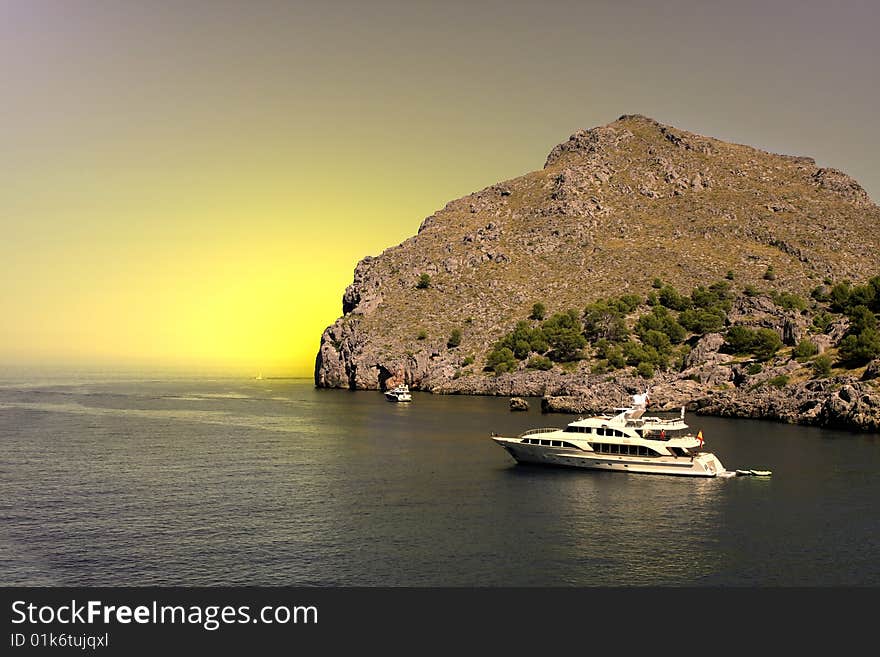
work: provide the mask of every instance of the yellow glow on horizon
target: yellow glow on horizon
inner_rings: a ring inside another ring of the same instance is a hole
[[[194,3],[75,3],[11,3],[0,21],[0,69],[4,98],[0,132],[0,365],[87,365],[156,368],[227,368],[251,374],[311,376],[321,332],[341,314],[341,296],[359,259],[378,254],[414,234],[422,219],[456,198],[541,167],[549,150],[577,130],[610,123],[623,113],[642,113],[680,128],[778,152],[816,156],[821,165],[842,168],[872,191],[878,187],[874,153],[863,126],[873,125],[876,89],[852,82],[872,78],[874,59],[865,55],[876,21],[832,7],[814,9],[814,32],[801,22],[756,20],[745,10],[681,14],[649,3],[563,3],[549,11],[544,5],[496,6],[447,3],[210,3],[210,12]],[[668,58],[697,63],[684,75],[668,76]],[[752,46],[743,54],[744,33]]]

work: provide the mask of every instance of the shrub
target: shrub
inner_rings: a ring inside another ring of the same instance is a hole
[[[652,346],[638,343],[630,340],[622,345],[622,350],[626,364],[637,366],[642,363],[645,362],[662,369],[666,369],[668,365],[668,361],[667,354],[662,353]]]
[[[657,296],[655,292],[652,291],[647,295],[646,302],[647,305],[653,307],[659,305],[659,301]]]
[[[718,311],[701,309],[690,309],[681,312],[678,318],[679,323],[687,330],[700,335],[718,331],[723,327],[725,319],[725,315]]]
[[[750,297],[758,296],[760,294],[760,290],[756,286],[752,284],[747,284],[743,289],[744,295]]]
[[[417,339],[420,340],[425,340],[428,336],[427,331],[424,329],[420,329],[417,334]]]
[[[776,279],[776,275],[772,265],[769,265],[766,270],[763,276],[764,280],[772,281]]]
[[[531,346],[529,342],[525,340],[518,340],[515,344],[513,350],[514,354],[517,359],[522,360],[526,358],[531,352]]]
[[[448,339],[447,344],[447,348],[453,348],[457,347],[461,344],[462,336],[461,330],[456,328],[451,333]]]
[[[852,363],[863,363],[876,358],[880,357],[880,332],[872,328],[867,328],[857,335],[852,333],[844,337],[839,346],[839,352],[841,357],[845,362]]]
[[[773,356],[782,346],[782,340],[776,332],[770,329],[761,328],[754,331],[746,327],[737,325],[728,329],[725,340],[725,344],[728,350],[736,354],[746,354],[751,353],[761,360],[766,360]]]
[[[831,310],[838,312],[844,312],[847,308],[851,290],[849,282],[842,282],[834,285],[829,292]]]
[[[761,363],[753,362],[748,367],[746,371],[748,375],[754,375],[758,374],[763,371],[763,366]]]
[[[532,310],[529,318],[535,320],[543,320],[546,313],[546,309],[543,303],[538,302],[533,305]]]
[[[576,310],[570,310],[565,313],[557,313],[542,323],[542,329],[547,341],[550,351],[550,357],[556,362],[567,362],[578,360],[581,356],[580,349],[586,346],[587,342],[582,333],[582,326]]]
[[[745,354],[750,353],[754,342],[754,332],[748,328],[740,325],[736,325],[729,328],[725,337],[725,343],[728,350],[735,354]]]
[[[653,280],[652,287],[655,289],[661,289],[663,286],[662,280],[660,278],[656,278]]]
[[[641,316],[637,322],[635,328],[636,333],[644,342],[647,332],[653,330],[666,334],[671,343],[677,344],[683,342],[687,335],[686,331],[668,311],[664,306],[655,306],[651,312]]]
[[[626,362],[622,348],[618,345],[603,339],[595,343],[595,354],[597,358],[605,360],[607,366],[613,369],[619,369],[625,366]]]
[[[659,300],[662,305],[670,309],[679,311],[684,310],[690,307],[691,303],[690,299],[679,294],[679,292],[670,286],[664,286],[660,291],[659,296]]]
[[[807,339],[801,339],[792,351],[793,357],[800,361],[801,360],[807,359],[818,354],[818,344]]]
[[[830,300],[829,289],[826,285],[821,285],[814,288],[811,292],[810,297],[819,302],[827,302]]]
[[[549,345],[547,341],[546,337],[541,329],[537,329],[529,336],[529,341],[532,351],[540,353],[544,353],[549,349]]]
[[[820,333],[825,333],[832,322],[834,318],[831,314],[823,310],[818,313],[813,317],[812,324]]]
[[[511,350],[517,358],[521,360],[526,358],[530,352],[544,353],[548,348],[547,338],[542,328],[531,328],[527,322],[523,320],[518,322],[513,330],[496,343],[495,349],[499,349],[505,347]]]
[[[536,355],[529,359],[527,366],[528,368],[542,370],[550,370],[553,366],[553,362],[548,358],[540,355]]]
[[[634,311],[641,304],[641,297],[634,294],[627,295],[623,295],[615,299],[611,299],[610,302],[618,311],[624,314],[628,314]]]
[[[776,305],[789,310],[795,310],[802,311],[807,309],[808,305],[806,301],[801,297],[795,294],[787,292],[781,292],[771,291],[770,296],[773,301]]]
[[[873,313],[864,305],[859,305],[852,308],[848,314],[851,322],[849,332],[856,334],[860,334],[867,329],[877,329],[877,320]]]
[[[668,353],[671,349],[671,343],[669,338],[665,333],[655,330],[650,330],[645,333],[643,340],[643,344],[650,346],[657,350],[657,352],[663,354]]]
[[[623,351],[619,346],[614,351],[610,352],[607,358],[608,366],[612,369],[620,369],[626,366],[626,360]]]
[[[850,293],[848,302],[850,307],[861,305],[865,306],[876,312],[880,312],[880,276],[876,276],[869,280],[867,284],[853,287]]]
[[[488,355],[485,370],[493,370],[496,374],[500,374],[504,372],[515,371],[518,369],[518,364],[512,351],[506,347],[497,347]]]
[[[780,374],[768,380],[767,383],[772,386],[777,388],[781,388],[786,386],[789,382],[789,376],[782,374]]]
[[[850,306],[849,315],[851,322],[848,333],[839,344],[839,352],[842,360],[847,363],[858,364],[880,357],[880,332],[877,328],[877,320],[873,312],[866,306],[861,304],[854,307]],[[850,301],[854,298],[851,294]]]
[[[475,359],[473,355],[468,355],[468,356],[464,358],[461,362],[461,366],[465,367],[474,363]]]
[[[617,342],[626,339],[629,334],[622,312],[616,304],[603,300],[598,300],[597,302],[587,305],[583,313],[584,329],[585,336],[592,341],[604,339]]]
[[[831,375],[832,360],[831,356],[827,354],[822,354],[815,359],[812,364],[814,370],[817,376],[821,378],[826,378]]]
[[[637,374],[643,378],[649,379],[654,376],[654,367],[650,363],[646,362],[641,362],[637,367]]]
[[[690,297],[694,307],[706,309],[725,313],[730,310],[734,296],[729,283],[725,281],[719,281],[706,288],[703,286],[699,286],[692,291]]]
[[[756,331],[752,348],[754,355],[761,360],[766,360],[772,357],[782,346],[782,341],[779,335],[772,329],[761,328]]]
[[[733,270],[728,270],[725,276],[726,280],[733,280],[735,279],[735,275]]]
[[[677,371],[682,371],[685,367],[686,360],[691,351],[691,347],[686,344],[682,344],[679,348],[674,358],[672,365]]]
[[[416,284],[416,289],[426,289],[430,287],[431,283],[431,279],[430,275],[426,273],[422,273],[419,278]]]

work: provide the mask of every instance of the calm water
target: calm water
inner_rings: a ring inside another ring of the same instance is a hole
[[[673,586],[880,585],[880,437],[760,422],[688,416],[727,468],[772,469],[773,477],[708,480],[518,466],[489,439],[490,432],[508,433],[541,426],[563,426],[572,416],[540,414],[538,399],[528,413],[509,413],[506,398],[434,396],[415,392],[412,405],[390,404],[377,392],[315,390],[308,380],[50,380],[26,382],[0,379],[0,585],[128,585],[599,586]]]

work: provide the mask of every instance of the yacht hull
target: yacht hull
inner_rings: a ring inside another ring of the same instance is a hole
[[[599,454],[579,449],[564,448],[525,444],[516,439],[493,437],[494,441],[503,448],[519,463],[524,463],[632,473],[704,477],[724,476],[727,472],[718,458],[713,453],[703,452],[692,457],[686,456],[665,456],[643,457],[627,455],[613,455]]]

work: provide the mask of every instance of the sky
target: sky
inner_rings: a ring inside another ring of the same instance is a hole
[[[786,154],[810,156],[857,178],[875,202],[880,198],[880,134],[876,122],[880,96],[880,3],[869,2],[762,1],[568,2],[466,1],[170,1],[0,0],[0,369],[21,366],[230,372],[244,375],[311,376],[322,331],[341,314],[341,297],[358,261],[415,235],[421,221],[455,198],[540,168],[552,147],[580,129],[611,123],[622,114],[640,113],[685,130]]]

